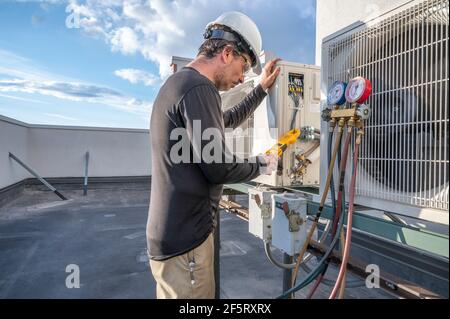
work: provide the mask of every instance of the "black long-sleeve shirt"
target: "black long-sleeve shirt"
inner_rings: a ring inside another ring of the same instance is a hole
[[[147,226],[147,244],[150,257],[155,260],[162,260],[182,254],[200,245],[214,228],[214,220],[224,183],[237,183],[251,180],[259,175],[259,164],[256,158],[238,162],[233,155],[226,159],[226,151],[224,135],[224,127],[236,128],[251,115],[267,94],[261,86],[257,86],[242,102],[224,113],[221,109],[221,98],[216,88],[212,82],[193,68],[186,67],[169,77],[161,88],[153,106],[150,127],[150,132],[152,155],[152,173],[151,196]],[[212,152],[210,141],[214,140],[222,147]],[[212,160],[207,158],[207,154],[213,154]]]

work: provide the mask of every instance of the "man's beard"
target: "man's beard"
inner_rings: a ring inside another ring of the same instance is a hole
[[[230,88],[225,79],[225,72],[222,70],[218,71],[217,71],[214,76],[214,83],[216,87],[219,91],[226,91],[230,89]]]

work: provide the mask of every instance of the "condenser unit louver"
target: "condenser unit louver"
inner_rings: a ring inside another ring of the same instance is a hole
[[[449,161],[448,156],[449,138],[448,91],[448,42],[449,4],[448,0],[431,0],[421,2],[417,1],[349,31],[337,33],[326,38],[322,46],[322,92],[327,92],[328,88],[337,80],[346,82],[356,76],[362,76],[371,80],[373,85],[373,92],[367,103],[371,107],[372,113],[366,124],[365,135],[360,154],[360,164],[358,168],[357,193],[357,202],[384,210],[397,210],[404,214],[449,224],[446,212],[449,208]],[[324,155],[322,159],[322,172],[327,166]],[[322,152],[325,152],[326,143],[322,143]]]

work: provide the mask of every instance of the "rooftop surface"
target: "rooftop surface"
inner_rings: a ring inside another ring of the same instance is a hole
[[[53,193],[40,186],[27,187],[17,198],[0,207],[0,298],[155,298],[155,282],[151,274],[146,253],[145,230],[150,193],[148,186],[130,183],[117,184],[110,183],[93,185],[86,196],[72,185],[57,187],[70,200],[62,201]],[[247,222],[232,214],[221,211],[220,283],[221,298],[276,298],[282,291],[282,271],[271,264],[264,253],[263,242],[249,233]],[[384,289],[369,289],[364,286],[346,289],[346,298],[396,298]],[[72,264],[78,265],[80,272],[80,288],[66,288],[66,278],[71,274],[65,268]],[[327,298],[331,288],[321,284],[314,298]],[[333,265],[326,275],[332,278],[336,276],[337,268]],[[306,288],[296,294],[296,298],[304,298],[310,289]],[[281,251],[273,250],[275,257],[282,261]],[[349,279],[358,278],[350,273]]]

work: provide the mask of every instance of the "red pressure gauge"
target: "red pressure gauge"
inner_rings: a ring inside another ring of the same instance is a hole
[[[356,77],[351,79],[348,84],[345,93],[345,97],[348,103],[356,103],[360,104],[365,102],[371,94],[372,90],[372,86],[371,81],[362,77]]]

